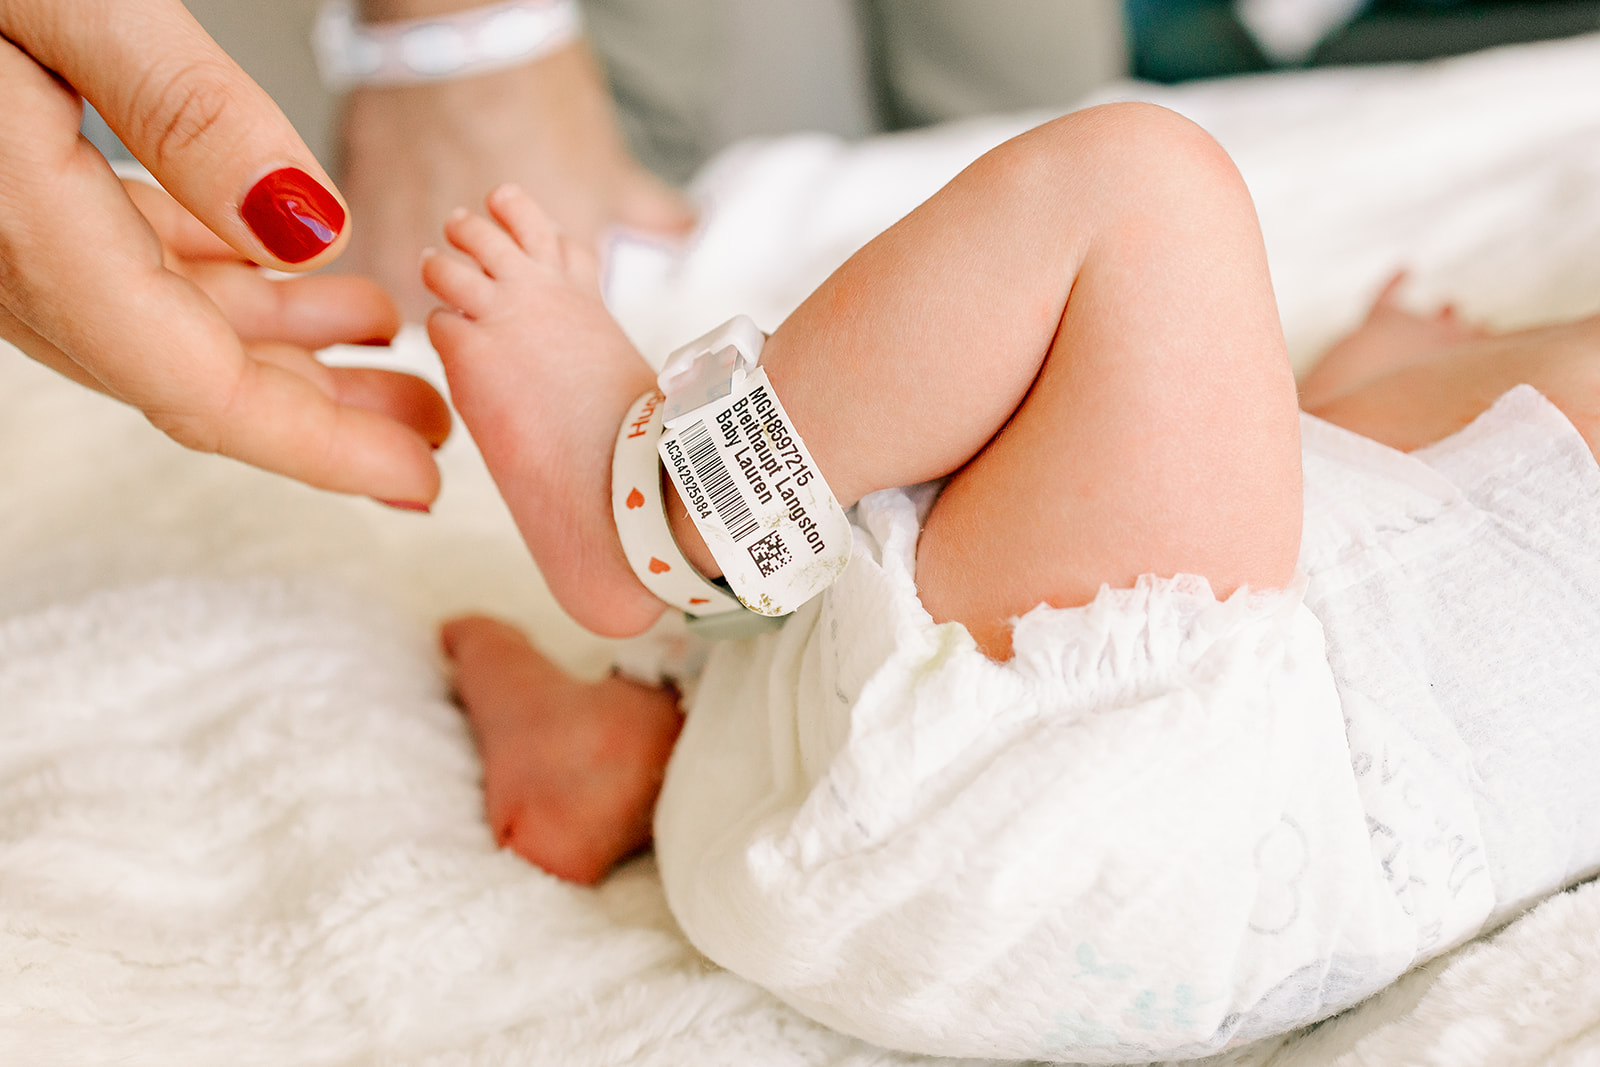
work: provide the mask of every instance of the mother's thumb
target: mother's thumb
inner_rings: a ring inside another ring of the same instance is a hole
[[[245,257],[283,270],[316,267],[337,255],[345,241],[347,211],[329,179],[276,104],[210,38],[177,0],[9,0],[0,4],[0,31],[68,82],[92,104],[129,149],[179,202]]]

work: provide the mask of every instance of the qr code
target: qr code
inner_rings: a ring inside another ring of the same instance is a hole
[[[769,577],[791,560],[791,554],[780,535],[780,531],[774,530],[765,536],[752,543],[747,550],[758,567],[763,578]]]

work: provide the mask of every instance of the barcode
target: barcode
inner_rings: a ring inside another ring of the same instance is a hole
[[[696,422],[683,435],[686,456],[704,490],[736,544],[757,530],[758,526],[717,450],[704,422]]]

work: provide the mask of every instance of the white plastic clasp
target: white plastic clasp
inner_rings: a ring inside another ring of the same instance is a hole
[[[748,316],[737,316],[716,329],[677,349],[669,356],[657,378],[659,388],[667,399],[662,421],[669,430],[681,425],[684,416],[724,398],[743,386],[744,380],[757,367],[766,336]]]

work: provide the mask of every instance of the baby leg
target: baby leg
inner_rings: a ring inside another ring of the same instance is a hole
[[[762,357],[775,389],[836,495],[847,505],[873,490],[950,475],[919,547],[918,588],[935,617],[963,621],[991,656],[1009,655],[1011,618],[1039,604],[1085,604],[1103,584],[1128,585],[1142,572],[1204,574],[1218,591],[1283,584],[1298,553],[1301,503],[1295,396],[1252,204],[1230,160],[1199,128],[1163,109],[1129,104],[1069,115],[992,151],[925,204],[858,253],[774,332]],[[616,635],[642,629],[660,610],[628,571],[609,518],[610,445],[626,405],[651,382],[648,369],[601,306],[590,263],[523,197],[503,189],[489,200],[495,222],[459,215],[446,234],[473,262],[436,255],[423,268],[428,285],[452,306],[429,320],[456,400],[556,597],[586,626]],[[460,689],[485,753],[486,789],[542,808],[541,826],[564,798],[534,795],[553,770],[494,758],[494,746],[514,732],[488,728],[478,693],[491,674],[518,657],[458,659]],[[678,503],[675,530],[689,557],[712,574],[715,566]],[[634,767],[638,782],[659,783],[664,751]],[[524,714],[546,718],[541,695],[527,694]]]
[[[924,589],[930,609],[992,635],[1037,603],[1086,603],[1102,583],[1129,584],[1139,573],[1188,571],[1209,577],[1219,591],[1282,583],[1292,567],[1299,538],[1298,442],[1293,389],[1253,208],[1233,164],[1205,133],[1169,111],[1147,105],[1117,105],[1071,114],[1003,144],[855,255],[773,333],[762,363],[827,481],[846,507],[868,491],[955,474],[926,529]],[[600,303],[591,261],[522,196],[503,189],[489,199],[496,223],[462,213],[446,232],[474,263],[436,255],[425,263],[424,279],[451,307],[428,320],[455,398],[556,597],[586,627],[615,636],[642,630],[661,610],[627,570],[609,514],[609,460],[615,425],[652,375]],[[692,560],[713,574],[716,568],[680,507],[675,530]]]
[[[1159,108],[1131,104],[1075,113],[997,148],[851,259],[774,333],[762,360],[826,478],[845,503],[875,489],[953,475],[926,524],[918,553],[918,591],[935,618],[961,620],[992,656],[1009,650],[1009,620],[1044,601],[1060,607],[1086,603],[1104,583],[1128,586],[1141,572],[1204,574],[1220,595],[1242,584],[1275,587],[1290,578],[1298,550],[1301,504],[1295,395],[1252,203],[1231,161],[1201,129]]]

